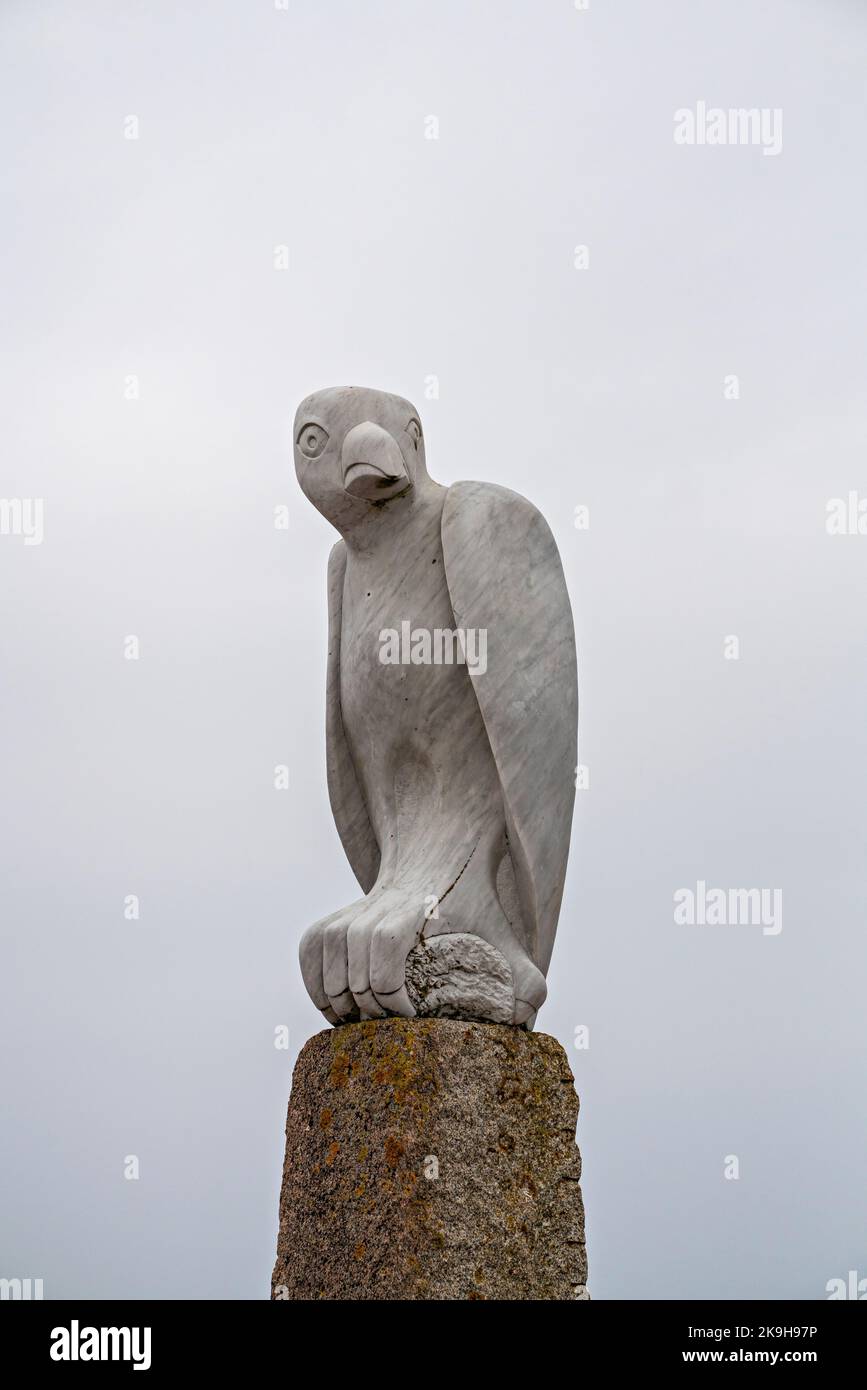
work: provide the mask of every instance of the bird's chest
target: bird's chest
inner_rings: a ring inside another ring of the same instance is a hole
[[[455,625],[438,536],[409,557],[404,550],[385,557],[369,557],[348,565],[344,589],[341,641],[341,700],[345,729],[351,741],[367,743],[370,751],[383,752],[388,745],[430,735],[436,728],[438,715],[467,681],[466,670],[456,661],[451,638]]]

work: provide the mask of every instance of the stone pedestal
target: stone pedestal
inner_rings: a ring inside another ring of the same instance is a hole
[[[271,1286],[273,1299],[391,1300],[491,1299],[524,1300],[585,1298],[587,1273],[579,1156],[574,1137],[579,1105],[565,1051],[552,1037],[503,1025],[434,1018],[388,1019],[347,1025],[319,1033],[306,1043],[296,1063],[288,1112],[277,1257]]]

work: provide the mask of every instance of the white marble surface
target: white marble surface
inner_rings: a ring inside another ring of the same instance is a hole
[[[577,754],[577,684],[574,630],[559,554],[546,521],[525,498],[490,483],[437,484],[427,473],[421,419],[410,402],[380,391],[350,387],[323,390],[301,402],[294,429],[296,470],[301,489],[342,535],[329,558],[329,654],[327,690],[327,758],[329,791],[337,829],[365,896],[316,922],[303,935],[299,957],[310,997],[332,1022],[416,1012],[406,986],[406,959],[421,939],[446,934],[479,938],[500,955],[511,975],[512,1023],[531,1026],[544,997],[568,854]],[[503,978],[489,972],[491,956],[453,941],[444,957],[454,963],[454,979],[438,978],[440,995],[451,1016],[483,1017],[503,1022]],[[436,636],[457,630],[466,634],[466,661],[448,661],[449,648]],[[402,660],[383,660],[385,633],[402,634]]]

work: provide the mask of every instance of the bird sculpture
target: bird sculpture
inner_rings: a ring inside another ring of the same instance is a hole
[[[533,504],[514,492],[489,482],[461,481],[445,487],[428,476],[420,414],[406,399],[377,390],[343,386],[319,391],[302,401],[293,427],[296,474],[304,494],[340,533],[328,563],[327,773],[330,802],[341,842],[364,895],[307,928],[300,943],[304,983],[313,1002],[333,1025],[394,1015],[462,1018],[531,1027],[543,1001],[563,891],[571,830],[577,759],[578,693],[573,619],[559,555],[548,524]]]

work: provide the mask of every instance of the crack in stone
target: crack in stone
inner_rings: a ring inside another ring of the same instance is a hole
[[[475,853],[479,843],[478,840],[471,850],[467,860],[452,883],[439,898],[440,903],[444,900],[456,885],[468,866],[470,861]]]

